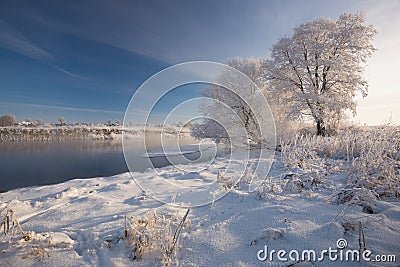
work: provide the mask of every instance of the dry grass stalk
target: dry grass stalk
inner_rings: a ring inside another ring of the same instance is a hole
[[[27,236],[25,233],[22,229],[20,224],[16,217],[14,212],[12,209],[8,209],[6,213],[1,222],[0,229],[2,228],[5,236],[9,236],[14,237],[17,233],[19,231],[21,235],[25,238]]]
[[[135,260],[141,259],[145,255],[157,251],[161,255],[160,260],[164,266],[169,266],[175,263],[177,264],[177,257],[178,239],[183,227],[189,224],[186,222],[189,211],[189,209],[184,216],[183,219],[179,219],[176,214],[172,214],[157,212],[152,210],[139,217],[125,217],[125,223],[124,238],[128,240],[128,244],[133,247],[132,252],[132,259]]]

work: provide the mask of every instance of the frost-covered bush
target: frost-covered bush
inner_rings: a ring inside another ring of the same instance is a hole
[[[330,173],[348,173],[348,178],[347,182],[349,187],[354,188],[364,188],[375,191],[381,197],[385,197],[400,198],[400,128],[392,126],[383,126],[385,127],[364,128],[340,132],[337,136],[326,137],[311,135],[298,135],[288,142],[281,143],[281,156],[285,165],[290,168],[298,168],[307,173],[313,173],[317,175],[326,175]]]
[[[179,237],[180,229],[189,227],[189,223],[186,218],[188,211],[183,218],[179,216],[175,213],[171,213],[165,210],[151,210],[142,215],[127,217],[126,220],[124,238],[128,240],[128,245],[132,246],[132,259],[136,260],[140,259],[146,255],[156,252],[163,265],[166,266],[178,264],[178,260],[177,256],[178,246],[177,242]]]
[[[400,198],[400,163],[399,159],[400,145],[400,128],[388,127],[385,128],[379,128],[374,131],[369,131],[364,134],[362,141],[358,148],[358,157],[354,157],[351,163],[351,173],[349,182],[355,186],[373,190],[381,197],[389,197]]]
[[[234,177],[227,175],[228,176],[223,175],[220,171],[218,171],[217,176],[217,183],[221,185],[225,190],[229,190],[233,188],[235,185]]]

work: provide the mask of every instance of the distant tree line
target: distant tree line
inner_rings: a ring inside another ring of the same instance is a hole
[[[27,126],[31,126],[36,127],[45,125],[45,121],[41,119],[33,120],[31,118],[27,118],[21,122],[17,122],[15,116],[11,114],[8,114],[0,116],[0,127],[8,127],[18,125]],[[63,117],[59,117],[57,121],[58,121],[58,124],[54,124],[50,123],[50,125],[60,126],[73,125],[84,125],[88,126],[93,125],[117,126],[121,126],[122,124],[121,120],[117,119],[113,122],[112,120],[108,120],[104,123],[106,124],[96,123],[72,123],[74,124],[67,123],[66,119]]]

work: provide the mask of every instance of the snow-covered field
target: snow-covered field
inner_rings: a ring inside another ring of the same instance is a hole
[[[328,171],[315,165],[312,170],[288,164],[288,153],[278,153],[269,176],[257,192],[247,192],[247,185],[243,180],[223,198],[208,205],[191,209],[179,238],[177,254],[179,265],[186,266],[400,266],[400,206],[397,197],[372,197],[364,192],[345,195],[343,189],[349,189],[348,184],[349,175],[332,167]],[[25,234],[26,242],[18,232],[13,237],[0,234],[0,266],[161,266],[162,253],[155,247],[149,251],[144,251],[141,259],[134,257],[132,237],[126,237],[126,219],[133,217],[138,221],[146,212],[153,211],[157,214],[171,215],[179,220],[184,216],[186,209],[163,204],[149,197],[136,184],[128,172],[115,176],[72,180],[61,184],[18,189],[0,194],[0,211],[3,219],[7,210],[12,209]],[[195,183],[200,180],[211,181],[217,179],[219,168],[226,164],[227,159],[218,158],[212,168],[184,175],[172,166],[157,170],[150,169],[143,173],[131,173],[135,177],[152,179],[158,175],[177,183]],[[337,243],[342,238],[348,243],[343,251],[352,250],[358,251],[365,241],[365,249],[372,251],[371,260],[377,255],[395,255],[397,262],[388,263],[368,262],[350,262],[343,260],[330,261],[327,253],[322,261],[318,260],[323,250],[338,250]],[[312,263],[301,260],[303,250],[316,250],[316,261]],[[287,261],[279,261],[277,250],[286,250]],[[260,261],[257,256],[263,258],[266,245],[268,257],[273,249],[272,260]],[[230,166],[231,173],[241,172],[239,161]],[[299,252],[299,261],[296,255],[291,249]],[[198,165],[188,166],[197,170]],[[318,171],[324,175],[315,176]],[[227,182],[219,179],[219,183]]]

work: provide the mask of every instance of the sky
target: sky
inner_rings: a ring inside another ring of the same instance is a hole
[[[301,23],[320,17],[327,17],[335,20],[344,12],[366,11],[368,24],[373,24],[379,31],[374,43],[378,50],[368,62],[366,77],[370,82],[369,97],[359,100],[358,115],[352,120],[357,123],[374,125],[389,122],[400,124],[400,91],[397,87],[397,62],[400,57],[400,1],[354,1],[350,0],[328,1],[277,1],[212,0],[198,1],[172,1],[73,0],[69,1],[39,0],[34,1],[2,0],[0,4],[0,114],[15,114],[18,121],[28,118],[56,122],[61,115],[68,122],[105,122],[109,119],[122,119],[131,98],[137,88],[147,79],[159,71],[174,64],[196,60],[207,60],[224,63],[228,58],[239,57],[268,58],[272,46],[280,37],[291,34],[293,29]],[[199,92],[197,85],[194,90],[180,90],[179,97],[183,99],[192,97]],[[164,101],[166,108],[178,98],[172,96]]]

